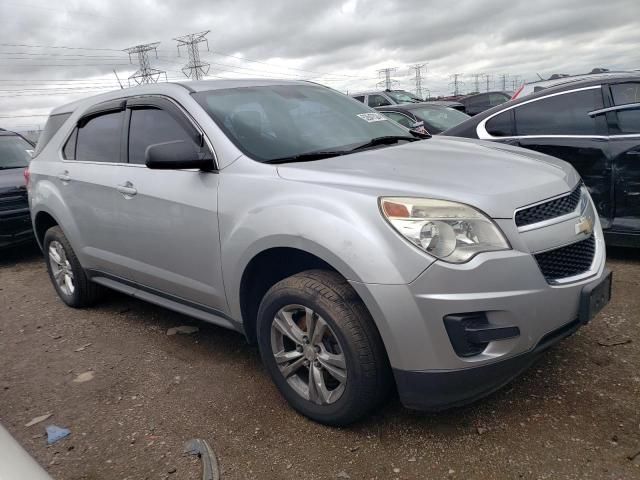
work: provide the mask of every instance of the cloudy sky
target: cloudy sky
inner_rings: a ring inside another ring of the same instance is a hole
[[[211,64],[210,77],[265,77],[311,79],[347,92],[375,88],[381,68],[395,67],[396,87],[414,90],[412,64],[427,64],[423,86],[433,95],[451,94],[451,74],[460,74],[462,92],[475,89],[474,74],[489,75],[490,88],[501,89],[501,75],[508,75],[507,87],[521,80],[531,80],[557,72],[580,73],[599,66],[614,69],[640,69],[640,0],[455,0],[161,0],[0,0],[0,127],[26,130],[43,124],[50,109],[73,100],[119,87],[113,69],[124,84],[136,68],[122,49],[143,43],[161,42],[151,60],[153,68],[166,71],[169,80],[186,79],[180,70],[186,61],[184,50],[179,57],[174,37],[208,29],[209,50],[201,46],[201,59]],[[487,77],[480,76],[483,91]]]

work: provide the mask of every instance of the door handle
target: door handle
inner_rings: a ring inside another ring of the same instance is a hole
[[[133,185],[131,182],[127,181],[127,182],[121,185],[117,185],[117,190],[122,194],[126,196],[133,196],[137,194],[137,190]]]
[[[64,183],[70,182],[71,178],[68,174],[69,172],[65,170],[65,171],[57,176],[58,179]]]

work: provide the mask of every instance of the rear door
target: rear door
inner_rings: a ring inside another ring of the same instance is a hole
[[[606,113],[610,130],[610,147],[613,160],[614,176],[615,214],[612,229],[624,233],[633,233],[640,234],[640,81],[635,81],[612,84],[606,93],[609,107]]]
[[[73,223],[69,228],[68,234],[84,268],[120,275],[123,273],[122,263],[115,253],[117,249],[117,242],[114,235],[115,219],[115,194],[114,183],[116,167],[122,160],[121,153],[124,113],[124,101],[115,101],[98,105],[86,113],[78,122],[65,144],[62,152],[64,160],[60,163],[54,179],[65,201]]]
[[[589,115],[594,111],[603,108],[602,86],[593,86],[550,95],[519,104],[513,108],[513,114],[515,135],[520,146],[563,159],[573,165],[582,177],[594,200],[604,228],[611,227],[614,213],[613,192],[613,165],[609,153],[607,124],[603,115]]]
[[[120,255],[127,261],[128,277],[142,288],[175,301],[202,309],[212,309],[216,312],[227,311],[222,278],[217,211],[219,173],[196,170],[151,170],[145,166],[145,152],[148,146],[159,143],[180,140],[193,143],[196,150],[209,149],[202,142],[204,138],[180,107],[165,97],[141,97],[127,101],[125,128],[128,132],[128,143],[125,154],[129,162],[118,168],[115,183],[118,192],[116,206],[118,214],[117,227]]]

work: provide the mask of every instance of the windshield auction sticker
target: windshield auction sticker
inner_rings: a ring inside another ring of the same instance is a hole
[[[387,117],[380,113],[363,113],[356,115],[360,118],[370,123],[373,122],[383,121],[387,120]]]

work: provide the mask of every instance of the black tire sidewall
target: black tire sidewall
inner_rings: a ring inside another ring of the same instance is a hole
[[[331,311],[330,302],[302,290],[291,288],[284,288],[273,292],[269,292],[265,297],[259,311],[258,326],[258,342],[261,358],[272,379],[282,394],[293,407],[302,414],[322,423],[333,425],[342,425],[353,422],[352,418],[357,416],[360,392],[361,366],[349,335],[334,319],[335,313]],[[327,405],[317,405],[303,398],[290,386],[280,371],[273,355],[271,344],[271,326],[276,313],[282,308],[293,304],[297,304],[310,307],[328,323],[339,342],[346,359],[347,371],[347,384],[341,397],[334,403]]]
[[[81,303],[81,291],[80,293],[81,284],[79,281],[84,272],[77,259],[68,241],[59,227],[51,227],[45,234],[43,243],[43,247],[48,273],[51,281],[57,293],[64,303],[72,307],[78,307]],[[49,257],[49,246],[52,241],[58,241],[64,250],[67,259],[71,267],[74,277],[74,292],[70,295],[65,294],[60,288],[54,278],[51,265],[51,261]]]

